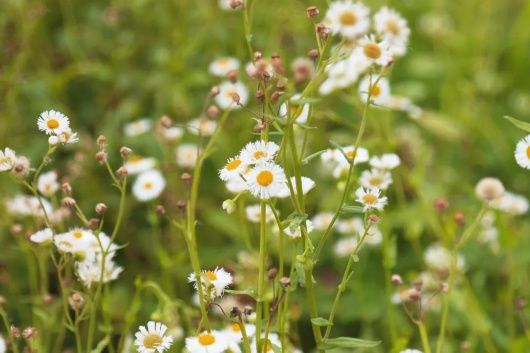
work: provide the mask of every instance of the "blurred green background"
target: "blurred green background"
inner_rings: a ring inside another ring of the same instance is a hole
[[[207,74],[208,64],[218,56],[229,55],[248,62],[240,11],[222,11],[214,0],[42,1],[4,0],[0,2],[0,147],[8,146],[38,162],[47,147],[46,138],[37,132],[36,119],[42,110],[57,109],[70,117],[72,127],[82,136],[79,148],[62,150],[57,161],[61,176],[70,171],[75,194],[89,214],[96,202],[104,201],[115,207],[117,198],[103,169],[93,162],[96,135],[107,134],[113,164],[119,163],[118,148],[125,143],[138,153],[170,160],[175,158],[149,134],[132,139],[121,134],[123,124],[144,117],[157,119],[165,113],[181,124],[199,115],[210,87],[220,81]],[[408,54],[397,62],[390,76],[393,93],[409,97],[426,112],[417,122],[402,114],[383,111],[372,111],[365,145],[375,153],[398,151],[405,162],[398,179],[403,194],[390,196],[393,205],[385,215],[382,228],[387,236],[397,236],[398,254],[395,271],[412,276],[423,268],[421,254],[416,250],[438,239],[431,228],[435,216],[430,207],[436,197],[449,198],[452,211],[462,210],[471,218],[479,207],[472,194],[475,182],[483,176],[498,176],[510,190],[530,197],[528,172],[516,166],[513,153],[517,140],[525,135],[501,117],[511,115],[526,121],[530,120],[530,2],[525,0],[407,0],[365,2],[375,13],[381,5],[391,6],[407,18],[412,31]],[[469,277],[482,308],[478,313],[464,306],[451,317],[452,350],[465,338],[479,342],[483,334],[491,334],[499,351],[523,352],[524,346],[503,319],[512,294],[529,295],[528,266],[530,262],[529,223],[522,218],[502,220],[511,232],[503,232],[501,255],[493,256],[485,248],[467,249]],[[238,221],[222,214],[219,204],[229,196],[216,174],[219,167],[251,139],[252,121],[247,113],[241,110],[231,115],[221,143],[206,166],[201,187],[199,239],[203,265],[231,264],[244,246],[238,238]],[[257,0],[252,31],[254,47],[266,56],[279,52],[286,66],[315,46],[312,23],[306,17],[305,8],[316,4],[324,15],[327,1]],[[381,251],[373,249],[362,253],[358,271],[343,301],[345,310],[340,312],[335,334],[388,338],[386,323],[387,311]],[[126,223],[118,241],[129,244],[119,261],[127,270],[115,284],[116,316],[127,306],[134,276],[158,277],[160,249],[153,249],[149,238],[155,221],[150,208],[132,201],[128,205]],[[325,133],[312,135],[309,153],[328,147],[329,139],[351,144],[359,119],[357,112],[342,95],[357,95],[355,89],[323,98],[315,105],[316,127]],[[317,180],[321,189],[309,197],[310,214],[332,209],[339,196],[321,190],[333,190],[333,180],[323,177],[317,162],[308,165],[303,173]],[[325,285],[318,287],[322,312],[326,312],[334,292],[335,280],[345,264],[328,253],[316,273]],[[164,285],[168,291],[190,296],[183,279],[190,267],[177,268]],[[165,255],[186,261],[184,242],[163,223],[165,241],[175,247]],[[176,169],[167,173],[173,194],[163,196],[168,208],[185,195]],[[0,197],[11,195],[16,191],[8,177],[0,176]],[[299,325],[302,337],[310,337],[307,320]],[[474,328],[474,320],[487,322],[485,330]],[[13,276],[20,269],[12,267],[6,270]],[[406,318],[398,312],[399,323],[406,323]],[[439,318],[433,315],[433,328]],[[518,243],[508,238],[517,235]],[[410,335],[413,326],[402,334]],[[174,266],[172,259],[165,265]]]

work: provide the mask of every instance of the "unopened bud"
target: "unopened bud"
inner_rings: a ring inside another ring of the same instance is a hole
[[[132,149],[129,148],[125,146],[124,146],[120,148],[120,155],[124,158],[128,157],[132,152]]]
[[[257,133],[259,133],[265,129],[265,125],[261,123],[257,123],[253,128],[253,131]]]
[[[286,87],[288,82],[288,79],[284,77],[282,77],[277,81],[276,86],[276,88],[279,90],[285,90]]]
[[[128,174],[128,170],[123,166],[121,166],[116,172],[118,176],[123,177],[127,176]]]
[[[186,209],[187,205],[187,201],[185,200],[179,200],[176,202],[176,206],[180,211],[181,209],[181,211]]]
[[[434,201],[434,206],[438,212],[443,212],[447,210],[449,206],[449,202],[445,199],[443,198],[439,198]]]
[[[380,221],[380,217],[376,214],[370,214],[368,217],[368,219],[369,223],[373,225],[378,223]]]
[[[255,94],[256,99],[259,101],[263,101],[263,100],[265,96],[264,92],[261,90],[257,90]]]
[[[423,280],[420,278],[416,280],[413,283],[413,287],[419,292],[421,292],[423,285]]]
[[[318,49],[312,49],[308,51],[307,55],[309,58],[314,60],[315,59],[319,57],[319,53]]]
[[[216,96],[220,93],[220,90],[218,86],[214,86],[210,89],[209,96],[211,98],[212,98]]]
[[[276,276],[278,272],[278,269],[273,267],[274,268],[269,269],[267,273],[267,276],[269,280],[273,280]]]
[[[393,285],[398,286],[403,284],[403,282],[401,276],[397,274],[393,274],[391,277],[391,281]]]
[[[88,228],[92,230],[97,230],[99,228],[100,224],[100,220],[96,218],[91,218],[88,222]]]
[[[243,2],[240,0],[230,0],[229,6],[233,9],[236,9],[242,6]]]
[[[99,148],[103,148],[105,146],[106,142],[106,137],[104,135],[100,135],[97,139],[97,144],[101,147]]]
[[[525,309],[527,305],[527,300],[522,297],[517,297],[515,301],[515,306],[517,310],[521,311]]]
[[[458,212],[454,214],[453,218],[455,222],[459,225],[464,225],[465,223],[465,217],[463,213],[462,212]]]
[[[76,200],[74,198],[70,197],[64,197],[61,201],[61,205],[65,207],[69,207],[70,208],[75,206],[76,204]]]
[[[471,343],[468,341],[464,341],[460,343],[462,344],[460,345],[462,350],[465,351],[469,351],[467,350],[471,349]]]
[[[24,329],[22,333],[22,337],[27,340],[34,338],[37,334],[37,332],[36,328],[32,327],[28,327]]]
[[[306,11],[308,18],[312,18],[317,16],[319,15],[319,11],[317,7],[315,6],[311,6],[307,8]]]
[[[95,207],[95,212],[99,215],[104,215],[106,212],[108,208],[106,204],[102,203],[98,203]]]
[[[95,156],[97,161],[101,164],[105,163],[107,159],[107,153],[104,151],[98,151]]]
[[[279,282],[280,282],[280,285],[285,288],[289,287],[289,286],[291,282],[290,278],[288,277],[282,277]]]
[[[222,205],[222,209],[225,210],[227,214],[231,214],[235,211],[236,207],[236,203],[232,200],[230,199],[226,199],[228,200],[223,201]]]
[[[42,301],[44,305],[48,306],[52,304],[53,302],[53,296],[51,294],[47,293],[45,293],[42,297]]]
[[[238,104],[240,103],[240,99],[241,99],[239,95],[239,94],[234,92],[231,97],[234,103]]]
[[[20,224],[16,223],[12,225],[10,229],[12,234],[20,234],[23,230],[23,226]]]
[[[254,57],[254,61],[258,61],[259,60],[263,58],[261,57],[263,57],[261,52],[257,51],[255,51],[253,55]]]
[[[416,289],[414,288],[412,288],[408,290],[408,298],[413,301],[415,301],[419,300],[421,296],[420,292]]]
[[[166,210],[164,206],[162,205],[157,205],[155,208],[155,212],[160,216],[164,216],[166,214]]]
[[[323,23],[320,23],[316,25],[315,28],[317,32],[320,36],[323,39],[327,39],[329,35],[329,28],[324,25]]]
[[[65,182],[61,185],[62,191],[65,195],[71,195],[72,191],[72,188],[70,184],[71,183]]]
[[[276,103],[280,97],[284,94],[284,92],[276,91],[274,91],[271,96],[271,101],[274,103]]]
[[[214,105],[210,105],[207,110],[207,114],[210,118],[214,119],[218,117],[220,113],[220,109],[216,106]]]
[[[17,339],[21,337],[21,333],[19,328],[13,325],[11,325],[10,328],[11,335],[15,338],[17,338]]]
[[[80,310],[83,306],[85,301],[81,293],[77,292],[74,292],[68,299],[70,307],[74,310]]]
[[[235,70],[230,70],[227,74],[227,79],[233,83],[234,83],[238,81],[238,72]]]
[[[169,128],[171,127],[173,123],[170,117],[166,115],[164,115],[160,118],[159,123],[160,125],[165,128]]]
[[[185,185],[190,186],[191,184],[192,179],[192,175],[189,173],[185,172],[181,174],[181,180]]]

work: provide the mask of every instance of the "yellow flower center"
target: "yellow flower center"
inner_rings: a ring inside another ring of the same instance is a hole
[[[203,333],[198,336],[198,340],[201,345],[204,346],[208,346],[214,344],[216,340],[214,336],[212,334],[208,333]]]
[[[375,84],[371,87],[370,91],[371,95],[376,97],[380,95],[381,93],[381,89],[379,85]]]
[[[134,155],[134,156],[129,157],[128,161],[131,163],[135,164],[140,162],[144,159],[142,157],[138,155]]]
[[[227,89],[225,92],[225,96],[230,99],[232,99],[235,97],[233,96],[237,94],[237,91],[233,89]]]
[[[378,186],[382,184],[383,180],[382,178],[378,177],[372,177],[369,181],[370,184],[374,186]]]
[[[221,66],[226,66],[230,63],[230,59],[228,58],[221,58],[219,59],[218,60],[218,64],[223,65]]]
[[[211,271],[205,271],[204,274],[210,281],[214,281],[217,280],[217,276],[216,276],[215,272]]]
[[[51,129],[55,129],[59,127],[59,121],[53,118],[52,118],[47,121],[47,127]]]
[[[82,231],[78,230],[74,231],[72,234],[75,238],[80,239],[83,235]]]
[[[356,150],[352,149],[353,150],[346,151],[346,153],[345,153],[347,157],[353,159],[356,155]]]
[[[527,159],[528,157],[530,160],[530,146],[528,146],[526,150]]]
[[[362,199],[363,203],[368,205],[372,205],[376,203],[378,199],[375,195],[371,194],[367,194],[362,197]]]
[[[266,170],[262,171],[257,175],[256,180],[259,185],[264,187],[268,186],[272,183],[274,178],[272,173],[270,171]]]
[[[149,190],[153,188],[153,183],[151,182],[145,182],[144,184],[144,188],[148,190]]]
[[[350,25],[354,25],[357,21],[357,18],[355,14],[351,11],[343,11],[339,17],[339,20],[341,24],[346,26]]]
[[[363,47],[363,51],[364,53],[368,58],[375,59],[379,58],[381,55],[381,50],[379,46],[375,43],[370,42],[370,43],[365,44]]]
[[[154,349],[158,347],[162,342],[162,337],[161,337],[157,334],[150,334],[146,335],[143,341],[144,348],[145,347],[150,349]]]
[[[241,160],[237,159],[234,159],[226,164],[225,168],[230,171],[237,169],[241,164],[242,163]]]
[[[265,157],[266,156],[266,152],[262,151],[257,151],[255,152],[254,153],[254,158],[256,159],[260,159]]]
[[[230,328],[231,330],[231,331],[235,332],[239,332],[241,331],[241,327],[239,323],[236,323],[232,324]]]
[[[388,31],[395,35],[398,35],[400,31],[400,29],[398,23],[394,20],[388,20],[386,23],[386,27]]]

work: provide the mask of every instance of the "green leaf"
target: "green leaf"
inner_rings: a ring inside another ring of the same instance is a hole
[[[504,118],[511,122],[513,125],[524,131],[529,132],[530,132],[530,123],[519,120],[509,116],[504,116]]]
[[[378,346],[382,341],[374,341],[364,340],[356,338],[344,337],[339,337],[337,338],[328,339],[321,344],[318,348],[325,350],[337,348],[372,348]]]
[[[320,327],[331,326],[333,325],[330,321],[321,317],[319,317],[311,319],[311,322],[315,325]]]

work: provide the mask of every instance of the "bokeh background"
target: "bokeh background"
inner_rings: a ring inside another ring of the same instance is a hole
[[[523,0],[405,0],[367,2],[374,12],[382,5],[391,6],[407,18],[412,31],[408,54],[396,63],[390,77],[393,92],[410,98],[425,111],[421,119],[413,120],[401,113],[377,111],[369,119],[365,146],[378,153],[396,150],[405,162],[381,226],[393,249],[385,258],[381,249],[366,249],[361,255],[361,261],[345,295],[334,333],[387,340],[390,308],[386,280],[389,272],[398,272],[412,280],[424,267],[421,250],[438,239],[432,202],[439,197],[447,198],[451,205],[445,220],[458,210],[472,218],[480,206],[473,196],[474,185],[482,176],[498,176],[510,190],[530,197],[529,174],[514,163],[513,150],[522,133],[502,118],[508,114],[527,121],[530,117],[530,2]],[[207,65],[218,56],[229,55],[248,62],[241,11],[222,11],[214,0],[182,0],[164,1],[130,0],[55,1],[5,0],[0,3],[0,147],[8,146],[38,162],[48,146],[45,137],[37,131],[36,120],[41,111],[54,108],[68,115],[81,138],[79,146],[61,150],[54,166],[61,175],[69,175],[75,194],[88,214],[101,200],[116,208],[118,198],[105,171],[94,160],[96,135],[105,134],[109,142],[111,163],[119,164],[119,146],[128,145],[138,153],[167,162],[174,160],[174,151],[158,142],[152,133],[129,139],[122,132],[123,124],[146,116],[155,120],[166,113],[181,124],[199,115],[210,87],[220,81],[208,75]],[[500,218],[501,250],[495,254],[482,244],[465,248],[470,292],[456,298],[450,314],[448,352],[456,351],[464,339],[474,343],[478,353],[485,336],[490,337],[497,352],[525,352],[524,330],[512,303],[517,297],[529,295],[530,242],[528,216]],[[168,293],[190,299],[191,292],[185,279],[190,269],[183,240],[166,222],[159,222],[149,206],[132,200],[128,202],[125,224],[118,240],[129,245],[117,259],[126,270],[113,286],[113,312],[117,318],[128,308],[136,276],[159,281]],[[199,239],[202,262],[206,267],[222,264],[235,267],[239,252],[245,249],[238,220],[223,213],[219,205],[229,196],[216,174],[226,159],[254,137],[251,133],[253,122],[244,110],[232,114],[219,147],[207,163],[201,186]],[[315,46],[312,23],[306,18],[305,7],[316,4],[324,14],[327,1],[259,0],[256,4],[252,31],[254,47],[268,56],[279,52],[286,66]],[[359,121],[358,110],[350,104],[355,88],[319,100],[315,105],[317,134],[311,136],[309,153],[329,147],[329,139],[351,144]],[[311,213],[333,210],[339,196],[333,179],[316,162],[308,164],[303,173],[317,180],[317,191],[309,195],[308,208]],[[327,313],[345,261],[333,257],[330,245],[316,271],[320,310]],[[6,247],[0,256],[0,288],[9,297],[24,292],[24,262]],[[161,200],[176,215],[175,202],[186,195],[179,176],[182,171],[168,166],[169,191]],[[393,308],[401,336],[416,342],[414,329],[398,307]],[[312,344],[307,316],[301,316],[298,327],[298,340],[307,350]],[[19,191],[9,178],[0,175],[0,197],[12,196]],[[146,317],[156,308],[153,300],[146,298],[139,317]],[[4,222],[0,242],[9,245],[8,226]],[[427,318],[435,331],[440,316],[435,312]],[[161,230],[160,242],[151,241],[158,226]],[[258,227],[248,226],[256,244]],[[298,292],[297,302],[304,308],[303,291]],[[378,351],[386,352],[389,345],[382,345]],[[183,140],[198,141],[192,135]]]

